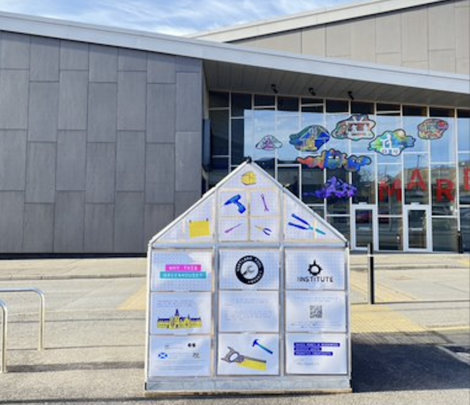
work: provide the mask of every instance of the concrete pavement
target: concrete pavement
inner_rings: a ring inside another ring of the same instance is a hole
[[[8,364],[9,373],[0,375],[0,404],[43,404],[48,403],[111,404],[133,404],[156,401],[160,404],[262,404],[285,405],[295,401],[300,404],[393,404],[462,404],[470,401],[470,365],[466,363],[470,346],[469,273],[469,257],[461,255],[397,255],[377,256],[377,305],[367,306],[367,279],[365,269],[366,257],[351,255],[353,370],[354,394],[328,395],[239,396],[148,399],[143,396],[145,324],[145,259],[100,259],[0,261],[0,287],[34,286],[43,290],[47,296],[46,351],[37,352],[37,299],[32,296],[0,296],[10,307]]]

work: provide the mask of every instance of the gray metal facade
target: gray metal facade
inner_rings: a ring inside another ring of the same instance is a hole
[[[177,215],[193,204],[201,195],[202,66],[200,60],[141,51],[5,32],[0,32],[0,253],[144,253],[149,239]]]

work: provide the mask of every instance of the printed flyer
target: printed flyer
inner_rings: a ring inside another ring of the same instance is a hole
[[[286,291],[286,332],[346,332],[346,310],[347,312],[345,292],[336,291],[318,291],[312,292]]]
[[[212,251],[208,250],[202,250],[196,251],[167,252],[152,252],[151,287],[151,291],[211,291],[212,287]]]
[[[150,334],[155,335],[182,334],[210,334],[212,325],[211,308],[211,293],[152,293],[150,304]]]
[[[211,372],[211,338],[190,336],[180,337],[164,337],[150,336],[150,342],[149,377],[159,377],[210,376]]]
[[[254,291],[221,291],[219,295],[219,330],[222,332],[279,332],[279,296],[278,292]]]
[[[286,374],[295,374],[316,375],[347,374],[348,366],[347,360],[348,356],[347,342],[345,334],[286,334]]]
[[[279,339],[278,335],[266,334],[220,334],[218,342],[218,348],[217,371],[217,375],[279,375]]]
[[[345,259],[343,250],[325,249],[311,248],[313,249],[285,249],[285,269],[286,289],[292,289],[315,290],[344,290],[345,286]]]
[[[279,269],[280,265],[279,260],[279,249],[240,250],[228,249],[220,249],[220,289],[239,289],[275,290],[279,289]]]

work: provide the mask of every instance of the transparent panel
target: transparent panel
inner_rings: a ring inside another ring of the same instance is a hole
[[[392,132],[402,128],[402,119],[400,116],[379,115],[375,116],[376,125],[374,130],[377,136],[381,136],[386,132]],[[384,155],[380,153],[376,153],[376,158],[379,163],[397,163],[401,162],[401,155],[396,156],[390,155]],[[368,147],[371,147],[370,142]]]
[[[213,108],[228,107],[229,105],[229,93],[223,92],[210,92],[209,95],[209,108]]]
[[[211,160],[211,168],[209,172],[209,188],[213,187],[229,173],[228,166],[228,158],[214,158],[214,156]]]
[[[402,234],[403,230],[402,223],[402,218],[392,217],[379,217],[379,250],[403,250],[402,239]]]
[[[373,103],[361,102],[357,102],[353,101],[352,103],[351,101],[351,113],[372,114],[374,114],[374,105]]]
[[[327,210],[328,214],[349,214],[350,202],[350,198],[336,198],[335,197],[327,199]],[[336,176],[336,181],[340,180],[346,183],[350,184],[350,176],[348,171],[342,170],[336,170],[332,171],[327,169],[327,181]]]
[[[256,110],[253,112],[254,126],[254,134],[252,139],[245,134],[245,153],[247,156],[251,156],[255,158],[269,157],[276,148],[277,141],[272,138],[273,151],[267,151],[262,147],[266,145],[263,141],[269,139],[265,137],[275,136],[275,110]],[[246,153],[250,150],[250,154]]]
[[[432,218],[433,236],[433,251],[439,251],[458,252],[457,226],[457,218]]]
[[[408,136],[412,136],[415,141],[413,147],[406,148],[403,153],[412,152],[427,152],[429,147],[429,140],[422,139],[418,135],[418,126],[426,119],[427,113],[425,107],[403,106],[403,128]]]
[[[328,222],[338,230],[346,239],[350,240],[350,220],[349,216],[328,216]]]
[[[348,101],[340,100],[326,100],[326,112],[337,113],[337,112],[342,113],[347,113],[349,110],[349,103]]]
[[[251,101],[251,94],[240,94],[232,93],[231,103],[231,117],[244,117],[250,114],[252,106]]]
[[[279,160],[283,161],[287,163],[295,162],[295,159],[300,155],[300,151],[290,144],[290,136],[298,133],[301,129],[299,126],[299,115],[300,114],[296,113],[292,115],[277,117],[276,128],[276,141],[280,142],[279,146],[276,150]]]
[[[432,202],[432,215],[455,215],[456,205],[455,199],[456,197],[456,171],[454,165],[431,165],[431,172]]]
[[[427,249],[427,214],[425,210],[415,209],[408,211],[408,245],[410,249]]]
[[[458,151],[470,151],[470,110],[458,110],[458,124],[457,122],[458,128]]]
[[[216,110],[214,111],[210,111],[211,129],[211,155],[228,155],[229,151],[228,145],[229,137],[229,110]]]
[[[458,171],[459,175],[459,196],[460,204],[466,204],[470,205],[470,152],[466,153],[459,153]]]
[[[277,180],[287,189],[296,196],[300,198],[300,187],[299,176],[300,172],[298,167],[278,167],[278,175]]]
[[[323,205],[315,205],[313,206],[309,206],[312,210],[313,211],[322,218],[326,217],[325,216],[325,210]]]
[[[255,95],[254,98],[254,105],[258,107],[260,106],[263,107],[274,107],[275,105],[275,96],[261,95]]]
[[[371,204],[376,204],[376,189],[375,168],[375,164],[370,164],[362,167],[358,172],[352,172],[352,184],[357,188],[357,192],[353,199],[353,203],[359,203],[359,202]],[[371,158],[374,156],[370,156]]]
[[[404,156],[405,202],[407,204],[414,202],[424,204],[428,204],[429,200],[429,196],[428,192],[429,188],[429,154],[409,154]]]
[[[462,236],[463,248],[464,252],[470,252],[470,207],[461,207],[460,210],[460,228]]]
[[[298,112],[299,110],[299,100],[298,98],[288,97],[278,97],[278,111],[282,113],[283,112]]]
[[[356,209],[354,212],[355,227],[356,247],[367,247],[368,244],[373,243],[373,211],[370,209]]]
[[[324,183],[324,171],[315,169],[306,169],[302,168],[302,201],[309,204],[316,203],[322,203],[324,198],[319,198],[316,193],[318,191],[321,189]]]
[[[452,118],[433,118],[425,121],[427,124],[428,131],[423,134],[424,131],[419,131],[420,135],[429,137],[428,141],[430,142],[431,150],[431,160],[434,162],[451,162],[455,161],[456,152],[455,141],[456,143],[455,134],[455,120]]]
[[[378,165],[378,177],[379,181],[378,188],[378,202],[379,214],[383,214],[387,215],[394,214],[401,214],[402,210],[402,174],[401,165],[391,165]]]
[[[237,165],[243,162],[245,156],[250,156],[249,154],[245,154],[245,141],[245,137],[252,139],[252,119],[232,119],[231,126],[232,124],[231,143],[231,151],[232,165]],[[250,153],[254,150],[250,149],[246,151],[246,152]]]

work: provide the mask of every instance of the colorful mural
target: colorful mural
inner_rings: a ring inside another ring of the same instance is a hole
[[[449,128],[449,124],[445,121],[440,119],[427,119],[418,125],[418,135],[421,139],[430,140],[436,140],[441,138],[446,130]]]
[[[364,139],[372,139],[376,136],[372,130],[376,125],[375,121],[369,119],[368,114],[352,114],[350,117],[337,123],[336,127],[331,134],[334,138],[341,139],[350,139],[354,141],[358,141]]]
[[[330,136],[327,129],[321,126],[317,125],[312,125],[307,127],[306,127],[299,132],[295,134],[290,135],[289,138],[290,138],[289,143],[294,146],[297,150],[301,151],[305,151],[314,152],[321,148],[324,144],[328,142],[330,138]]]
[[[325,183],[321,189],[315,192],[316,197],[324,199],[333,199],[331,198],[345,199],[356,196],[357,191],[356,187],[345,182],[344,181],[333,176]]]
[[[378,137],[373,141],[369,143],[368,150],[376,152],[386,156],[397,156],[401,154],[404,149],[409,148],[414,146],[415,142],[415,138],[407,135],[403,129],[397,129],[393,131],[387,131]]]
[[[258,149],[266,151],[274,151],[274,150],[282,147],[282,142],[278,140],[275,136],[271,135],[265,135],[255,146],[255,148]]]
[[[342,168],[351,172],[358,172],[362,166],[371,164],[372,160],[366,156],[362,156],[348,155],[334,149],[329,149],[331,150],[321,152],[321,155],[315,156],[310,156],[303,158],[298,157],[296,161],[310,168],[314,168],[334,170]]]

